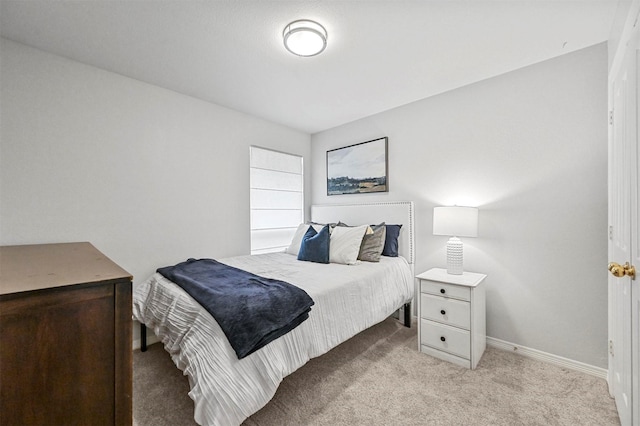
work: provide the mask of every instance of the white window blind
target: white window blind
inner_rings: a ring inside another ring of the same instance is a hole
[[[303,159],[301,156],[293,155],[251,146],[250,151],[250,194],[251,224],[251,254],[255,254],[282,251],[289,245],[298,226],[304,219],[303,207],[304,203]]]

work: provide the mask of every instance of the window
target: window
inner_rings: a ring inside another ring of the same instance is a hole
[[[303,158],[299,156],[251,146],[250,151],[250,198],[251,220],[251,254],[255,254],[282,251],[289,245],[298,226],[304,219],[303,207],[304,203]]]

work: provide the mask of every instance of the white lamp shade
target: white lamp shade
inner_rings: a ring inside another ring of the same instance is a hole
[[[473,207],[435,207],[433,217],[433,235],[441,235],[461,237],[477,237],[478,233],[478,209]]]

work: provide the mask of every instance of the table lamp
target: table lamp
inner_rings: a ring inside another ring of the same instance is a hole
[[[478,209],[473,207],[463,207],[456,206],[452,207],[435,207],[433,217],[433,235],[446,235],[451,237],[447,243],[447,274],[460,275],[463,273],[463,242],[457,237],[477,237],[478,229]]]

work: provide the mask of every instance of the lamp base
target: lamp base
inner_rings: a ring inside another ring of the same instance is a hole
[[[447,250],[447,273],[454,275],[463,275],[463,243],[459,238],[455,237],[451,237],[448,241],[446,246]]]

